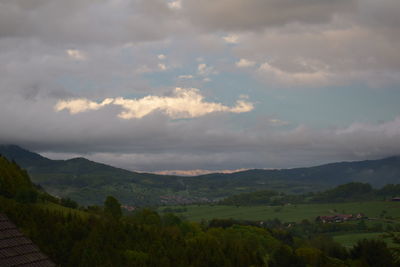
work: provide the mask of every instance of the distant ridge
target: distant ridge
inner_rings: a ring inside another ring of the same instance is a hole
[[[253,169],[228,174],[216,173],[187,177],[134,172],[91,161],[84,158],[75,158],[67,160],[52,160],[15,145],[0,145],[0,154],[11,160],[13,160],[27,170],[34,182],[40,184],[51,194],[64,197],[69,197],[83,204],[101,204],[107,195],[112,195],[116,197],[123,203],[129,205],[140,205],[177,204],[210,201],[240,193],[266,189],[292,193],[300,193],[324,190],[342,184],[350,182],[360,182],[369,183],[375,187],[380,187],[390,183],[396,184],[400,182],[400,156],[394,156],[376,160],[331,163],[313,167],[269,170],[259,169]]]
[[[39,162],[50,161],[50,159],[48,159],[38,154],[22,148],[16,145],[0,145],[0,154],[4,156],[10,160],[14,160],[18,162],[21,165],[28,164],[34,162]]]

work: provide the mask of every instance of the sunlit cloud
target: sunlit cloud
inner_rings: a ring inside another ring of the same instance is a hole
[[[163,71],[167,70],[167,66],[165,64],[161,63],[160,64],[159,62],[158,67],[161,71]]]
[[[72,114],[75,114],[91,110],[97,110],[107,105],[111,104],[114,100],[112,98],[108,98],[99,103],[85,99],[81,99],[65,100],[60,101],[55,105],[55,109],[56,111],[60,111],[66,109]]]
[[[107,105],[114,105],[119,106],[124,110],[117,115],[122,119],[140,119],[156,111],[161,111],[172,119],[193,118],[204,116],[208,114],[217,112],[242,113],[251,111],[254,107],[251,102],[241,99],[236,101],[236,105],[231,107],[215,102],[207,102],[197,89],[193,88],[188,89],[182,88],[176,88],[173,95],[164,97],[151,95],[138,99],[127,99],[122,97],[116,98],[108,98],[100,103],[98,103],[85,99],[61,100],[55,106],[56,111],[68,110],[71,114],[75,114],[91,110],[97,110]]]
[[[232,34],[230,35],[224,36],[223,39],[226,43],[231,44],[235,44],[239,43],[239,36],[234,34]]]
[[[77,60],[86,60],[87,57],[86,56],[82,51],[74,49],[70,49],[66,50],[67,55],[71,58]]]
[[[241,58],[243,59],[240,59],[237,63],[236,61],[235,65],[240,68],[245,68],[254,66],[256,63],[256,62],[245,59]]]
[[[177,77],[180,79],[192,79],[195,77],[192,75],[181,75]]]
[[[168,3],[168,7],[171,9],[178,10],[182,8],[181,0],[175,0],[177,1],[173,1]]]

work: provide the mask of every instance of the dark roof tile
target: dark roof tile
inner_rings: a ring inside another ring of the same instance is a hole
[[[0,266],[3,267],[20,266],[43,267],[51,267],[56,266],[47,256],[40,252],[39,248],[33,244],[31,240],[23,236],[23,235],[12,222],[8,219],[6,215],[0,213]]]

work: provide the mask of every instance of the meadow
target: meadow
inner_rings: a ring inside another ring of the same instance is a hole
[[[379,233],[350,233],[334,235],[332,236],[334,240],[342,245],[347,248],[351,248],[355,244],[356,244],[358,240],[365,239],[373,239],[384,240],[390,248],[391,247],[398,247],[398,244],[393,243],[391,239],[387,237],[385,237],[383,233],[377,232]]]
[[[382,216],[389,220],[400,220],[400,202],[380,201],[372,201],[368,202],[335,203],[313,204],[294,204],[282,206],[233,206],[211,205],[198,205],[176,206],[174,208],[182,210],[178,214],[190,221],[195,221],[199,222],[203,220],[210,220],[215,218],[222,219],[227,219],[229,218],[241,220],[250,220],[254,221],[269,220],[277,218],[283,222],[300,222],[305,219],[312,221],[318,216],[338,214],[351,214],[362,213],[371,218],[376,218],[380,220]],[[171,208],[170,206],[158,208],[161,212],[165,209]]]

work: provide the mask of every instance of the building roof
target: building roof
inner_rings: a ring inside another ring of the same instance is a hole
[[[56,266],[45,254],[41,253],[38,247],[29,239],[22,234],[13,223],[9,220],[7,216],[1,213],[0,214],[0,266],[4,267],[19,266],[46,267],[51,267]]]

